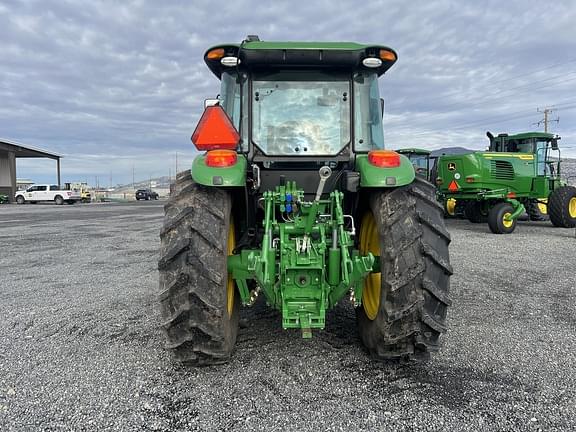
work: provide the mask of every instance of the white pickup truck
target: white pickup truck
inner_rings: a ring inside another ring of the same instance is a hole
[[[27,202],[33,203],[51,201],[61,206],[65,201],[69,204],[73,204],[78,201],[81,201],[81,193],[77,190],[62,190],[56,185],[38,184],[30,186],[27,190],[22,191],[18,191],[15,195],[16,202],[19,204],[24,204]]]

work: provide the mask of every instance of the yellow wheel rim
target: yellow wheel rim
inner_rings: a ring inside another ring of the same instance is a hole
[[[576,218],[576,197],[573,197],[569,202],[569,213],[571,218]]]
[[[502,222],[504,227],[508,228],[512,227],[512,226],[514,222],[513,220],[506,220],[512,215],[510,212],[506,212],[503,216]]]
[[[229,316],[231,317],[234,305],[235,289],[235,282],[233,278],[231,273],[228,273],[227,286],[227,308]],[[231,218],[228,234],[227,243],[227,255],[231,256],[236,244],[235,239],[235,229],[234,224]]]
[[[370,320],[374,320],[378,314],[380,304],[381,290],[381,273],[369,273],[366,278],[364,283],[362,295],[362,305],[367,316]],[[376,256],[380,257],[380,239],[376,223],[372,212],[368,211],[364,216],[361,225],[359,251],[361,255],[365,255],[370,252]]]
[[[446,209],[447,213],[451,216],[454,216],[455,213],[456,201],[454,198],[449,198],[446,202]]]
[[[547,214],[547,203],[548,201],[545,197],[544,199],[540,199],[540,202],[538,202],[538,207],[541,213],[543,214]]]

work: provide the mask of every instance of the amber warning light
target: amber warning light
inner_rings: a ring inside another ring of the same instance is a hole
[[[236,149],[240,138],[238,133],[227,114],[220,105],[206,107],[191,138],[197,149],[201,151],[219,149],[225,149],[232,150]]]

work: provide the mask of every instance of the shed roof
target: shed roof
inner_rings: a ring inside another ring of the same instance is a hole
[[[62,158],[62,155],[52,152],[36,147],[10,140],[2,138],[0,138],[0,150],[14,152],[16,158],[43,158],[41,157],[50,158],[56,160]]]

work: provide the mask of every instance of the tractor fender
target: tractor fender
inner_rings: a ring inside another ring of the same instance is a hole
[[[415,178],[415,171],[408,157],[400,154],[400,166],[392,168],[384,168],[375,166],[370,163],[366,154],[362,154],[356,156],[356,169],[360,174],[360,186],[372,188],[391,188],[411,184]]]
[[[210,167],[206,165],[206,155],[198,155],[193,161],[191,173],[194,182],[207,186],[220,187],[244,187],[246,183],[247,160],[244,155],[239,155],[235,164],[228,167]]]

